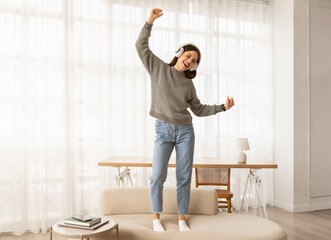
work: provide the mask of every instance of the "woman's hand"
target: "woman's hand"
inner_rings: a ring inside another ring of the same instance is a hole
[[[153,9],[152,9],[149,17],[147,21],[149,24],[153,24],[154,20],[162,16],[163,14],[163,10],[161,9],[155,8]]]
[[[225,109],[228,110],[232,107],[234,106],[234,101],[232,96],[230,99],[228,95],[224,105]]]

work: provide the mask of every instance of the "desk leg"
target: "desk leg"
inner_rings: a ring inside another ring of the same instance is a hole
[[[248,202],[246,208],[246,215],[248,211],[248,209],[250,196],[252,192],[252,184],[254,184],[256,197],[257,197],[259,211],[260,213],[261,218],[262,217],[261,206],[263,209],[265,218],[269,219],[268,218],[266,210],[266,208],[264,205],[262,187],[262,181],[260,177],[256,174],[257,169],[250,169],[247,178],[245,188],[243,196],[241,203],[240,209],[239,213],[241,213],[241,210],[244,203],[244,199],[246,195],[248,182],[250,182],[249,193],[248,197],[247,198]]]
[[[266,208],[263,201],[263,187],[261,188],[262,196],[262,204],[264,212],[265,218],[268,219],[268,217],[267,213]]]
[[[116,182],[115,187],[120,187],[121,178],[120,167],[117,168],[118,172],[118,175],[116,177]]]
[[[50,240],[52,240],[52,227],[50,227]]]
[[[257,196],[259,200],[259,205],[262,206],[265,218],[268,219],[266,208],[264,203],[263,190],[262,181],[258,176],[257,183],[257,195],[259,196]],[[261,209],[260,211],[260,216],[262,216]]]
[[[127,166],[126,170],[127,168],[127,176],[129,180],[129,182],[132,188],[133,185],[131,175],[130,171],[131,173],[131,171]]]
[[[121,183],[124,188],[127,185],[124,183],[129,181],[129,183],[132,187],[133,185],[131,175],[130,171],[131,171],[127,166],[125,170],[121,172],[120,167],[116,168],[118,169],[118,175],[116,177],[116,182],[115,186],[118,187],[122,186],[121,185]],[[125,181],[125,179],[128,179],[128,181]]]
[[[248,212],[249,205],[252,193],[253,186],[252,188],[252,186],[253,182],[251,178],[249,178],[249,189],[247,198],[247,202],[245,211],[246,215]]]
[[[262,217],[261,206],[262,206],[264,212],[264,216],[267,220],[268,218],[265,205],[264,202],[263,191],[263,187],[261,178],[256,174],[256,169],[253,173],[255,178],[256,190],[256,192],[258,200],[260,216]]]
[[[259,185],[257,182],[255,185],[255,191],[257,196],[258,206],[260,216],[262,216],[261,208],[261,204],[259,190]]]
[[[244,200],[247,190],[248,183],[250,178],[249,179],[249,175],[248,174],[246,181],[245,187],[243,195],[241,202],[240,209],[239,208],[239,212],[240,214],[243,206]]]

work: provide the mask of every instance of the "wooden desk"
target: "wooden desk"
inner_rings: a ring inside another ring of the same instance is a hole
[[[220,158],[206,157],[200,158],[195,158],[193,162],[193,168],[247,168],[252,169],[273,168],[277,168],[277,164],[275,164],[266,159],[260,158],[262,159],[256,159],[248,160],[247,163],[238,163],[234,160],[229,160]],[[98,162],[98,166],[124,167],[152,167],[152,157],[112,157],[108,159],[100,162]],[[170,159],[168,167],[176,167],[175,159]]]
[[[255,188],[255,192],[257,195],[259,212],[262,217],[261,206],[264,211],[264,215],[267,219],[267,213],[264,205],[263,196],[260,189],[262,186],[262,182],[261,178],[257,174],[257,169],[276,169],[278,166],[266,159],[262,158],[250,159],[245,163],[239,163],[234,159],[227,159],[208,157],[203,157],[201,158],[194,158],[193,164],[193,168],[241,168],[250,169],[246,181],[244,193],[241,201],[240,212],[242,208],[244,201],[245,196],[247,191],[248,183],[250,183],[250,192],[252,189],[251,185],[254,184]],[[98,166],[105,166],[118,167],[118,175],[116,181],[116,185],[120,186],[121,181],[124,186],[124,178],[128,178],[132,186],[132,181],[129,167],[152,167],[152,157],[112,157],[108,159],[100,162],[98,162]],[[170,159],[168,167],[176,167],[175,159]],[[125,167],[126,169],[122,172],[120,172],[120,167]],[[252,193],[248,192],[248,199]],[[247,203],[246,214],[248,210],[248,205]]]

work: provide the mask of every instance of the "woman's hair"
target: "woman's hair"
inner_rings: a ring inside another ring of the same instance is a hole
[[[184,50],[183,54],[187,51],[196,51],[198,54],[197,64],[201,63],[200,62],[201,56],[200,52],[198,48],[192,45],[186,45],[185,47],[184,45]],[[192,79],[196,76],[197,72],[196,70],[193,71],[187,70],[183,72],[187,78]],[[174,66],[177,63],[178,57],[174,57],[169,64],[170,66]]]

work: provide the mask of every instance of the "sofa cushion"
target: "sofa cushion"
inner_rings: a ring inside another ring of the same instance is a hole
[[[119,223],[119,233],[120,239],[129,240],[167,240],[171,239],[182,240],[195,240],[193,239],[202,240],[218,239],[227,240],[286,240],[287,236],[283,229],[277,224],[269,220],[259,217],[241,214],[227,213],[222,213],[215,215],[187,215],[186,218],[187,223],[191,229],[191,231],[183,232],[178,231],[177,214],[161,214],[161,220],[166,232],[154,232],[152,229],[152,214],[146,214],[113,215],[109,216],[105,216],[113,219]],[[109,239],[116,239],[114,233],[110,233],[114,238]]]
[[[119,188],[107,189],[102,192],[100,198],[100,210],[102,215],[117,214],[142,214],[151,213],[150,189],[147,187],[141,187],[137,188]],[[215,189],[200,188],[191,189],[190,206],[189,204],[188,214],[196,214],[213,215],[217,214],[217,195]],[[163,213],[168,214],[177,214],[176,188],[164,188],[163,193]]]

